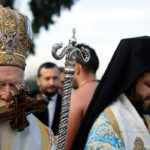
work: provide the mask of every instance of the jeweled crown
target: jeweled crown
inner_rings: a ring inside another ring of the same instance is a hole
[[[6,8],[0,5],[0,65],[16,66],[21,68],[24,69],[25,69],[26,64],[25,61],[27,53],[31,45],[32,41],[32,31],[29,19],[21,14],[15,10],[9,9],[11,8]]]

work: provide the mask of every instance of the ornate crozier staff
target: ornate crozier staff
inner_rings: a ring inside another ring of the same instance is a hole
[[[90,58],[90,54],[88,49],[85,49],[84,46],[81,50],[75,47],[75,45],[77,42],[76,38],[75,37],[75,29],[73,29],[73,36],[69,39],[69,43],[68,46],[65,47],[59,55],[57,53],[58,49],[62,48],[63,43],[57,43],[53,45],[52,50],[52,54],[55,59],[59,60],[63,58],[66,54],[65,70],[64,85],[63,91],[61,112],[60,119],[58,135],[58,140],[57,149],[60,150],[64,150],[65,148],[66,139],[67,129],[68,119],[69,113],[70,101],[72,86],[73,77],[75,72],[75,68],[76,60],[78,60],[83,63],[84,63],[88,62]]]

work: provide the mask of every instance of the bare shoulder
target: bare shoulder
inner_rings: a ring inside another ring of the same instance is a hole
[[[96,88],[98,84],[98,82],[92,82],[88,84],[83,87],[79,88],[80,89],[74,90],[73,89],[72,94],[71,98],[72,104],[76,103],[76,105],[80,105],[80,106],[84,105],[88,105],[91,100]]]
[[[78,90],[74,90],[73,88],[71,96],[71,105],[76,105],[74,106],[79,105],[80,105],[81,97],[82,97],[81,94],[80,90],[76,89]]]

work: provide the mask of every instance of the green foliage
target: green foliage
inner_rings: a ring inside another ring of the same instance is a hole
[[[32,0],[30,3],[31,11],[32,9],[33,15],[34,17],[32,26],[33,28],[34,33],[38,33],[40,28],[40,27],[44,26],[46,30],[47,28],[48,30],[49,24],[54,24],[53,16],[56,15],[60,16],[60,13],[63,8],[67,8],[70,9],[72,5],[73,5],[75,0]]]
[[[33,14],[33,22],[32,26],[34,33],[39,33],[39,29],[43,26],[46,28],[44,29],[48,29],[48,28],[50,24],[54,24],[53,16],[56,15],[60,16],[61,12],[61,10],[66,9],[64,8],[71,9],[71,6],[78,0],[31,0],[29,4],[30,7]],[[15,0],[0,0],[0,4],[1,4],[6,7],[7,6],[13,9],[14,7]]]

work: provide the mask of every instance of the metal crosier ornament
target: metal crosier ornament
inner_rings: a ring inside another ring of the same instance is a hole
[[[58,136],[58,140],[57,149],[60,150],[64,150],[65,148],[67,131],[67,127],[69,114],[70,102],[72,86],[72,82],[74,77],[76,61],[78,60],[79,61],[82,63],[86,63],[88,62],[90,58],[90,54],[89,50],[82,47],[82,49],[77,48],[75,45],[77,42],[75,35],[76,30],[74,28],[73,31],[73,36],[69,39],[69,43],[67,46],[63,48],[62,52],[59,54],[57,54],[57,51],[64,45],[61,43],[57,43],[53,45],[52,50],[52,54],[55,59],[59,60],[63,58],[66,54],[65,63],[65,70],[64,85],[62,97],[62,103],[61,110],[59,127]]]

